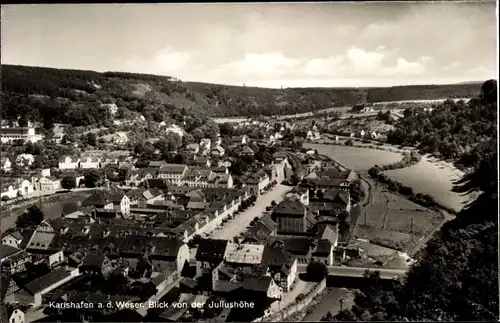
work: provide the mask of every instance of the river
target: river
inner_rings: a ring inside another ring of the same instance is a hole
[[[82,201],[91,193],[79,193],[83,195],[76,196],[72,195],[68,196],[61,196],[61,199],[51,202],[47,201],[42,204],[42,210],[46,219],[47,217],[48,219],[60,217],[62,212],[63,206],[66,203],[72,201]],[[2,217],[0,218],[1,224],[1,233],[5,232],[6,230],[14,227],[17,219],[29,206],[34,204],[38,204],[38,201],[34,200],[32,204],[26,205],[26,207],[22,207],[11,211],[6,211],[2,212]]]

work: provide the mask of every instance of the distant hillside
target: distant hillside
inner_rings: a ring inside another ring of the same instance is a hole
[[[42,120],[48,113],[53,121],[82,125],[97,123],[105,123],[109,118],[101,107],[101,103],[116,103],[121,117],[133,113],[143,114],[146,118],[161,119],[165,113],[173,111],[190,111],[199,115],[224,117],[233,116],[288,114],[313,111],[326,108],[371,102],[468,97],[475,95],[480,89],[481,83],[467,84],[414,86],[403,86],[387,88],[309,88],[273,89],[231,86],[190,82],[182,82],[172,77],[118,72],[110,72],[100,73],[92,71],[72,70],[22,66],[2,65],[2,118],[13,119],[19,116],[26,116],[33,121]]]

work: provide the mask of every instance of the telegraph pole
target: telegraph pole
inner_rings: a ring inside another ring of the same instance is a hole
[[[43,206],[42,204],[41,191],[41,184],[39,184],[38,197],[39,195],[39,207],[41,211]]]
[[[364,220],[365,228],[367,226],[367,222],[366,211],[364,211]]]
[[[413,231],[413,217],[411,217],[410,231],[410,235]]]

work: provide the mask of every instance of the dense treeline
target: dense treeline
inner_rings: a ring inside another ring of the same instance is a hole
[[[405,100],[417,100],[428,99],[426,100],[449,98],[470,98],[476,95],[480,87],[480,83],[470,83],[468,84],[433,85],[422,85],[400,86],[396,86],[388,88],[374,88],[364,89],[368,92],[367,101],[370,102],[402,101]]]
[[[31,108],[30,116],[36,121],[43,121],[45,110],[49,109],[53,120],[70,123],[76,126],[91,124],[95,121],[84,118],[91,113],[99,123],[104,124],[111,118],[96,108],[104,103],[116,103],[119,109],[119,117],[129,116],[134,113],[143,113],[143,110],[156,110],[157,119],[172,109],[190,109],[203,114],[222,117],[239,116],[279,115],[315,111],[332,107],[361,104],[369,102],[417,99],[439,99],[445,97],[470,97],[480,86],[475,84],[445,85],[421,87],[409,86],[390,88],[304,88],[270,89],[240,86],[227,86],[214,84],[181,82],[172,77],[120,72],[109,72],[101,73],[90,71],[59,69],[23,66],[2,65],[2,105],[2,117],[6,119],[14,119],[25,114],[24,112],[15,113],[18,104],[24,104],[23,109]],[[85,121],[78,121],[82,115]],[[138,91],[138,85],[144,89]],[[43,108],[36,105],[45,104]]]
[[[489,98],[491,103],[485,103],[484,95],[472,99],[467,104],[462,101],[455,102],[448,100],[437,106],[431,112],[416,108],[405,110],[405,117],[402,122],[397,125],[395,129],[388,134],[388,142],[393,144],[412,145],[416,146],[424,153],[433,153],[446,159],[453,159],[465,166],[474,166],[481,158],[482,151],[492,144],[491,138],[496,138],[497,129],[496,124],[497,112],[496,95]],[[489,83],[494,83],[496,92],[496,80]]]
[[[328,315],[324,320],[348,321],[364,320],[445,321],[499,321],[498,261],[498,218],[497,153],[495,136],[491,140],[494,144],[484,146],[482,158],[474,166],[474,171],[469,173],[456,185],[455,190],[459,192],[477,191],[481,194],[460,212],[454,220],[447,222],[437,234],[430,240],[417,258],[417,263],[413,265],[404,281],[389,290],[383,290],[378,287],[376,274],[366,278],[371,280],[366,288],[358,293],[355,299],[355,305],[350,309],[344,310],[334,317]],[[481,105],[492,107],[496,105],[496,97],[482,95]]]

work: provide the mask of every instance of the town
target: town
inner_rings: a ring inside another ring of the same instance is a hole
[[[2,107],[0,117],[0,321],[12,323],[51,322],[179,322],[498,321],[498,234],[497,99],[496,18],[493,1],[474,4],[306,4],[212,4],[2,5]]]
[[[6,205],[32,200],[33,205],[27,212],[42,212],[43,198],[57,193],[70,194],[72,190],[85,192],[88,196],[80,201],[64,203],[60,214],[44,214],[39,223],[17,221],[17,227],[7,229],[2,238],[2,278],[9,287],[3,299],[35,313],[41,312],[54,318],[70,314],[72,319],[87,317],[97,320],[112,315],[130,315],[125,308],[98,308],[99,298],[88,293],[95,288],[102,299],[151,304],[165,296],[173,289],[180,290],[187,303],[203,300],[252,301],[255,306],[250,314],[247,308],[221,308],[209,318],[224,316],[238,320],[257,319],[292,304],[297,296],[309,292],[315,285],[301,282],[299,276],[312,261],[329,266],[341,265],[346,257],[360,257],[362,250],[351,247],[339,231],[352,209],[356,209],[360,196],[352,197],[351,192],[359,181],[354,171],[341,169],[334,162],[312,150],[297,151],[290,148],[298,141],[320,140],[320,131],[293,130],[278,122],[257,120],[240,125],[240,131],[256,135],[216,136],[178,147],[173,153],[189,150],[193,159],[185,164],[173,164],[162,161],[149,161],[145,167],[136,167],[137,159],[131,151],[110,150],[126,143],[111,142],[106,150],[85,150],[79,155],[60,155],[57,168],[35,169],[33,154],[23,153],[12,159],[3,158],[2,202]],[[13,145],[31,146],[49,139],[36,135],[32,124],[27,127],[2,127],[2,142]],[[167,308],[162,311],[145,305],[135,310],[139,315],[174,321],[199,315],[205,319],[204,309],[174,308]],[[51,304],[83,302],[96,305],[70,308],[47,306]],[[172,125],[164,132],[166,137],[179,127]],[[121,173],[123,178],[105,176],[108,172]],[[239,128],[225,123],[232,133]],[[12,280],[11,276],[22,276],[22,282]],[[243,170],[234,167],[241,164],[246,165]]]

